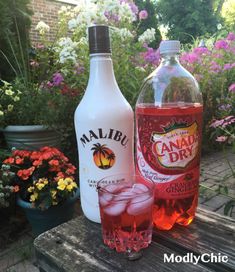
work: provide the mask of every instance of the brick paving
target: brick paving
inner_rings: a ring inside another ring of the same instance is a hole
[[[200,184],[210,189],[203,190],[199,198],[199,206],[206,209],[222,214],[224,214],[224,206],[232,199],[225,195],[219,194],[215,191],[220,186],[227,186],[229,195],[235,198],[235,178],[232,174],[232,172],[228,165],[227,160],[229,160],[234,172],[235,170],[235,154],[229,150],[226,159],[223,152],[212,153],[211,155],[203,156],[201,164],[201,171]],[[33,238],[29,226],[27,224],[15,243],[11,242],[9,245],[5,245],[4,249],[2,249],[0,244],[0,272],[39,272],[35,260],[33,246]],[[232,216],[235,219],[235,207]],[[0,228],[0,233],[4,233],[4,229]],[[9,228],[9,226],[5,226],[5,228]]]
[[[216,152],[211,155],[203,156],[201,163],[201,172],[200,183],[202,186],[201,190],[201,194],[199,198],[199,203],[200,207],[216,212],[220,214],[224,214],[224,208],[227,203],[233,198],[235,198],[235,178],[233,175],[231,168],[235,174],[235,153],[232,152],[232,150],[227,150],[226,153],[222,152]],[[220,194],[215,190],[218,190],[219,186],[227,188],[229,196]],[[235,206],[231,214],[232,217],[235,218]],[[210,188],[203,191],[203,186]],[[229,167],[228,160],[229,162],[231,167]]]

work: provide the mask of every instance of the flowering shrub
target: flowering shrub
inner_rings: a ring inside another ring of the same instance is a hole
[[[67,157],[61,152],[58,149],[50,147],[44,147],[37,151],[15,150],[12,152],[12,156],[4,160],[4,164],[10,167],[10,170],[15,173],[16,177],[15,181],[13,183],[14,186],[18,186],[20,195],[24,200],[31,202],[33,207],[37,207],[41,209],[46,209],[51,206],[56,205],[64,201],[75,193],[77,189],[77,185],[74,180],[74,176],[76,168],[69,162]]]
[[[212,120],[225,120],[231,115],[235,116],[235,81],[234,83],[235,75],[235,33],[229,33],[225,39],[217,40],[211,48],[199,47],[193,49],[192,52],[184,52],[181,57],[181,62],[195,77],[198,81],[203,95],[204,103],[204,137],[205,135],[204,144],[210,144],[210,142],[205,143],[210,139],[209,135],[211,131],[210,128],[210,124]]]
[[[0,170],[0,208],[3,207],[8,207],[9,205],[9,200],[10,198],[13,194],[14,193],[18,191],[18,186],[12,186],[11,183],[12,178],[15,176],[14,172],[11,172],[10,170],[10,166],[6,165],[2,165],[1,169]]]
[[[64,79],[64,83],[74,86],[78,86],[79,90],[83,92],[87,83],[89,72],[89,61],[88,44],[87,27],[93,24],[105,24],[110,26],[112,48],[115,74],[121,90],[130,103],[134,106],[139,90],[140,85],[146,76],[152,69],[152,65],[156,65],[156,59],[159,59],[159,55],[154,56],[157,50],[148,49],[148,44],[154,40],[155,29],[148,29],[139,35],[137,33],[137,29],[133,23],[139,20],[144,20],[148,17],[148,13],[144,10],[139,11],[138,7],[130,0],[120,0],[92,1],[86,2],[81,0],[76,7],[62,7],[59,13],[59,27],[58,38],[54,45],[54,50],[57,55],[57,63],[60,68],[58,71]],[[152,58],[147,54],[148,50],[152,50]]]

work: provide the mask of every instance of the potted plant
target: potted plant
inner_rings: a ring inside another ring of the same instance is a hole
[[[28,149],[34,150],[46,145],[60,148],[61,140],[67,137],[68,131],[73,129],[73,112],[77,104],[77,90],[72,89],[65,85],[47,87],[47,85],[37,86],[37,84],[29,84],[27,89],[21,79],[16,78],[11,84],[5,81],[0,82],[0,95],[1,99],[0,106],[0,127],[4,135],[9,148]]]
[[[64,80],[64,77],[60,71],[62,68],[61,64],[57,61],[58,55],[54,50],[53,43],[46,40],[45,37],[47,26],[41,24],[37,27],[41,36],[41,42],[32,46],[29,44],[26,50],[21,47],[15,48],[9,39],[10,48],[17,64],[9,63],[15,74],[15,78],[9,83],[5,81],[1,80],[0,85],[0,95],[1,99],[0,106],[0,127],[4,134],[8,147],[11,148],[29,149],[34,150],[46,145],[51,146],[60,147],[61,140],[67,139],[73,129],[73,114],[80,98],[77,88],[71,85],[68,81]],[[3,51],[0,52],[7,58]],[[7,59],[8,63],[11,60]]]
[[[4,160],[3,163],[9,167],[11,171],[15,173],[16,177],[11,184],[19,189],[17,196],[17,204],[24,209],[26,216],[32,227],[33,233],[37,235],[47,230],[72,218],[74,210],[74,205],[78,197],[78,187],[74,178],[76,168],[72,165],[64,154],[56,148],[52,147],[42,147],[39,151],[19,150],[12,151],[12,156]]]

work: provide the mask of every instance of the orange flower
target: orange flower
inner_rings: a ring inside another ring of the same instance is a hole
[[[49,163],[49,165],[54,166],[59,166],[59,161],[57,160],[50,160]]]
[[[34,166],[36,167],[42,165],[42,160],[40,158],[39,160],[35,160],[33,163]]]
[[[23,180],[27,180],[32,174],[35,169],[35,167],[33,166],[27,169],[20,170],[17,172],[17,176],[21,179]]]
[[[31,152],[26,150],[14,150],[13,153],[14,156],[17,156],[25,158],[30,156],[31,154]]]
[[[19,186],[17,185],[15,185],[13,189],[13,190],[15,193],[19,191]]]
[[[10,157],[6,159],[2,162],[8,164],[13,164],[15,160],[14,159],[13,157]]]
[[[45,160],[48,160],[52,158],[53,157],[53,153],[51,152],[46,152],[42,154],[42,158]]]
[[[33,160],[38,160],[39,159],[41,155],[40,152],[34,151],[33,151],[30,157],[32,161]]]
[[[15,163],[19,165],[22,164],[23,164],[24,160],[23,158],[18,158],[20,157],[16,158]]]
[[[66,177],[64,176],[66,175],[62,172],[58,172],[57,175],[57,177],[62,178]]]
[[[76,167],[74,166],[70,163],[68,165],[68,169],[66,170],[66,174],[70,175],[75,173]]]

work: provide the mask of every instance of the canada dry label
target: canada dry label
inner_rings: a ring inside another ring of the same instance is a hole
[[[171,116],[165,114],[161,116],[151,115],[137,113],[137,120],[138,127],[137,138],[137,162],[138,170],[143,177],[149,180],[156,182],[156,196],[163,198],[169,198],[173,199],[189,197],[196,193],[198,189],[199,176],[200,172],[199,170],[200,156],[202,113],[198,111],[193,114],[186,114]]]

